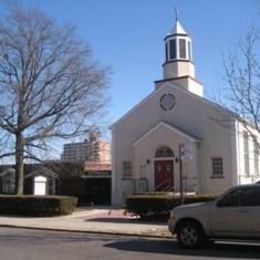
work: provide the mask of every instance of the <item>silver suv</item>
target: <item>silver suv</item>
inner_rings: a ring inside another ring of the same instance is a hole
[[[198,203],[180,206],[176,207],[171,211],[168,226],[170,232],[177,235],[177,240],[179,245],[186,248],[196,248],[201,246],[209,240],[228,238],[228,239],[255,240],[260,240],[260,184],[254,184],[252,185],[248,185],[238,186],[230,189],[225,193],[214,201],[202,203]]]

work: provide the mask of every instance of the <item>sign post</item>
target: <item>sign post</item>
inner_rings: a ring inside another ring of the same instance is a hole
[[[181,143],[183,144],[179,144],[179,169],[180,187],[180,203],[181,205],[184,204],[184,200],[183,183],[183,160],[192,160],[193,158],[193,147],[192,143],[187,143],[185,144]]]
[[[183,183],[182,178],[183,180],[183,175],[182,171],[183,171],[182,163],[184,152],[184,144],[179,144],[179,174],[180,184],[179,182],[180,190],[180,204],[182,205],[184,203],[183,188]]]

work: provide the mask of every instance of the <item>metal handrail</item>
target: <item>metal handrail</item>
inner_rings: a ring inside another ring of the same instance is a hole
[[[171,179],[167,178],[169,179],[166,179],[158,185],[155,187],[155,190],[159,189],[160,187],[167,183],[169,183],[167,182]],[[170,191],[174,189],[169,186],[166,186],[163,191]],[[166,188],[168,189],[165,189]]]

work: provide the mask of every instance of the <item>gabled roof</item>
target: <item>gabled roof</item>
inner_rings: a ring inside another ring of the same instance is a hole
[[[160,88],[156,89],[153,91],[147,96],[131,109],[127,112],[121,117],[110,126],[110,129],[113,129],[117,124],[125,119],[146,103],[154,96],[158,93],[162,91],[162,90],[161,86]]]
[[[145,139],[150,135],[156,131],[161,127],[167,128],[168,129],[174,133],[186,139],[190,142],[200,142],[200,140],[198,138],[194,137],[191,135],[178,128],[163,121],[161,121],[152,128],[147,132],[137,139],[133,144],[135,146],[139,143]]]
[[[10,167],[5,169],[3,170],[4,169],[0,169],[4,171],[0,172],[0,177],[6,175],[6,174],[10,174],[15,173],[15,169]]]
[[[54,171],[46,167],[42,166],[43,167],[40,167],[37,169],[26,175],[25,178],[29,178],[30,177],[39,175],[48,176],[52,177],[57,178],[58,176]]]
[[[237,119],[237,114],[229,109],[218,104],[204,97],[199,96],[187,90],[175,83],[169,82],[168,81],[160,85],[161,86],[150,93],[152,94],[150,94],[142,100],[125,114],[111,125],[109,129],[113,129],[118,124],[130,116],[149,101],[152,97],[159,93],[163,91],[165,87],[169,86],[174,88],[177,91],[183,93],[192,97],[212,107],[219,109],[219,110],[227,115],[233,116]]]

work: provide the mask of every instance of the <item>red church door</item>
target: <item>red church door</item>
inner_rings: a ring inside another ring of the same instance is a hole
[[[158,160],[154,162],[154,176],[155,190],[158,191],[169,191],[173,190],[174,182],[173,162],[173,160]]]

